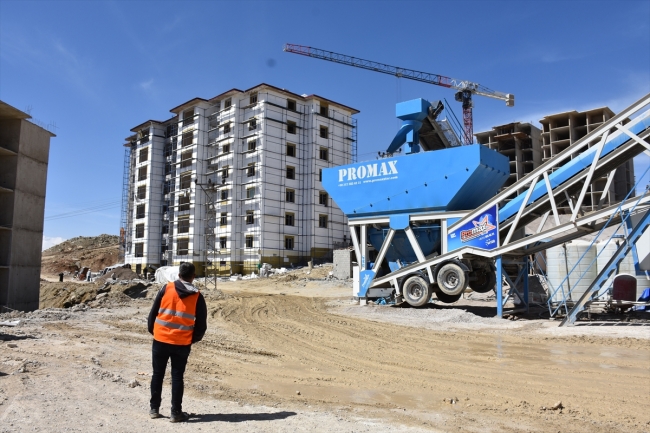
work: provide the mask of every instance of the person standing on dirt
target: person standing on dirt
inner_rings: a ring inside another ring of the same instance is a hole
[[[191,284],[195,277],[195,266],[188,262],[181,262],[179,269],[179,279],[162,287],[156,297],[148,317],[148,330],[153,335],[152,358],[153,373],[151,383],[150,418],[158,418],[162,416],[159,412],[165,370],[169,359],[171,359],[171,374],[172,378],[171,395],[171,422],[181,422],[189,419],[189,414],[182,411],[182,401],[184,389],[184,374],[192,344],[201,340],[207,329],[207,306],[204,298],[197,288]]]

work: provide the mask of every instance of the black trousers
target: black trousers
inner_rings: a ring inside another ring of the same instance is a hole
[[[150,408],[157,409],[160,407],[163,381],[168,360],[171,358],[171,375],[172,379],[171,394],[171,410],[174,414],[182,411],[182,402],[184,390],[184,382],[183,378],[187,362],[191,349],[191,345],[173,345],[153,340],[152,353],[152,357],[153,375],[151,381],[151,393]]]

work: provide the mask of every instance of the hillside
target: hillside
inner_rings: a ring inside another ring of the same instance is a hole
[[[114,235],[103,234],[95,237],[88,237],[82,236],[69,239],[42,252],[42,263],[41,274],[48,276],[56,275],[61,272],[73,272],[83,267],[90,267],[91,270],[96,272],[108,266],[117,264],[119,249],[119,237]]]

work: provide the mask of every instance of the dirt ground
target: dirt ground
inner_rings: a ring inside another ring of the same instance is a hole
[[[646,319],[627,322],[586,322],[570,328],[557,328],[557,321],[530,318],[513,321],[494,318],[494,303],[486,301],[462,301],[450,306],[431,305],[425,309],[353,305],[350,300],[351,282],[326,279],[329,268],[305,269],[270,278],[218,283],[217,289],[204,289],[209,311],[208,331],[203,341],[193,346],[187,370],[184,409],[195,414],[187,424],[173,426],[148,417],[151,336],[146,331],[146,318],[157,286],[113,284],[107,292],[103,283],[43,283],[42,302],[57,303],[75,293],[83,299],[69,308],[46,308],[32,313],[0,314],[0,320],[21,320],[19,327],[0,327],[0,432],[47,431],[153,431],[162,428],[191,432],[205,431],[280,432],[290,431],[357,432],[650,432],[650,328]],[[169,381],[166,377],[161,413],[169,415]]]

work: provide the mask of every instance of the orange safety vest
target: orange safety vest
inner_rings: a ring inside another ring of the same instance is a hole
[[[154,339],[160,342],[176,345],[191,345],[195,320],[196,306],[198,298],[198,292],[181,299],[176,291],[174,282],[171,282],[166,285],[164,294],[162,298],[158,314],[154,323]]]

